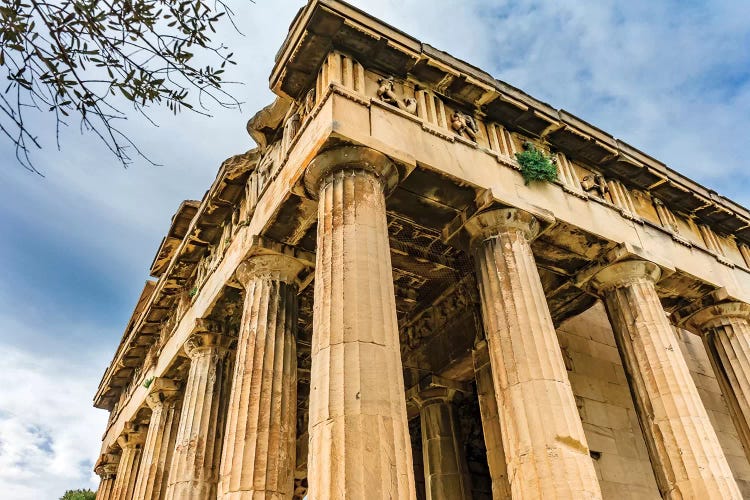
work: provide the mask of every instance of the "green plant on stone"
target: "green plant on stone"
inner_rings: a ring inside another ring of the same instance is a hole
[[[552,182],[557,180],[557,167],[554,157],[546,155],[529,142],[524,143],[524,144],[524,151],[515,155],[521,167],[521,174],[526,185],[533,181],[543,181]]]
[[[194,287],[190,290],[189,295],[189,297],[192,298],[198,293],[198,287]]]
[[[148,378],[144,381],[143,386],[144,388],[148,389],[153,382],[155,378],[154,376]]]

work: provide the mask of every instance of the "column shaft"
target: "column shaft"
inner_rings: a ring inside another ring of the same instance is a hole
[[[415,494],[410,440],[408,429],[385,206],[384,185],[388,180],[382,172],[395,169],[384,156],[365,148],[343,148],[316,158],[318,165],[308,167],[308,173],[326,162],[347,161],[353,167],[327,174],[314,188],[319,188],[319,201],[309,422],[310,445],[308,462],[309,498],[320,499],[366,498],[371,499],[415,499]]]
[[[428,500],[471,500],[471,484],[463,448],[459,435],[460,431],[457,426],[454,404],[446,398],[435,398],[424,402],[420,406],[420,415],[426,496]]]
[[[662,494],[663,498],[686,498],[719,499],[740,498],[739,491],[678,344],[675,334],[662,307],[654,285],[660,274],[659,266],[643,261],[627,261],[612,265],[599,272],[594,279],[594,285],[602,293],[626,372]]]
[[[727,302],[713,305],[701,310],[689,320],[703,335],[708,354],[728,405],[746,454],[750,457],[750,305],[738,302]]]
[[[145,438],[145,432],[136,425],[132,425],[128,424],[124,432],[118,439],[121,449],[121,455],[114,483],[112,487],[111,500],[132,500],[142,454],[142,448]]]
[[[237,273],[246,290],[244,312],[239,336],[220,476],[219,498],[226,500],[255,499],[290,499],[294,492],[294,477],[296,450],[297,364],[295,331],[297,327],[297,284],[293,281],[301,266],[287,256],[257,256],[242,264]]]
[[[96,500],[109,500],[112,498],[112,494],[116,475],[113,474],[101,476],[100,484],[97,490],[96,495]]]
[[[212,500],[216,498],[223,429],[223,417],[226,406],[226,381],[229,362],[227,358],[228,349],[231,339],[224,335],[215,331],[214,325],[204,320],[201,325],[206,329],[193,335],[186,344],[186,350],[191,359],[190,369],[184,391],[184,398],[169,481],[167,499],[172,500]]]
[[[181,401],[178,395],[178,386],[172,380],[159,378],[153,381],[150,387],[150,393],[147,397],[147,404],[153,409],[143,449],[140,468],[133,496],[134,500],[159,500],[165,497],[168,484],[168,480],[179,422]]]
[[[511,496],[501,432],[500,419],[488,356],[486,342],[482,341],[484,345],[474,351],[475,380],[482,423],[482,427],[487,456],[487,461],[492,483],[492,494],[493,500],[509,500]]]
[[[746,319],[740,318],[729,318],[722,324],[713,326],[707,337],[707,342],[710,347],[709,354],[713,357],[712,361],[718,370],[726,385],[725,395],[730,406],[731,412],[746,454],[750,456],[750,325]]]
[[[117,471],[119,462],[119,456],[107,453],[102,455],[95,468],[95,472],[100,476],[100,484],[96,493],[96,500],[111,500]]]
[[[602,498],[580,418],[529,241],[538,231],[538,222],[528,214],[514,209],[503,209],[484,213],[472,220],[467,228],[474,237],[474,249],[490,363],[492,371],[509,480],[513,498]]]

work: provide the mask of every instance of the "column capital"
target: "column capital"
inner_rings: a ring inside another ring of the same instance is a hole
[[[743,318],[750,321],[750,305],[738,299],[729,293],[726,288],[719,288],[708,293],[674,311],[671,316],[675,325],[700,335],[707,329],[724,324],[732,318]]]
[[[393,190],[398,183],[401,177],[399,170],[395,163],[382,153],[368,147],[349,145],[327,150],[317,155],[309,164],[304,176],[304,183],[307,194],[314,199],[318,199],[321,187],[326,184],[334,173],[343,170],[357,170],[368,171],[381,181],[383,189],[386,194]]]
[[[307,267],[304,263],[293,257],[282,254],[261,254],[250,257],[239,264],[238,268],[235,272],[235,277],[245,289],[254,278],[263,277],[274,279],[290,284],[299,285],[299,277],[301,272]]]
[[[171,379],[162,377],[159,377],[154,379],[149,387],[149,392],[146,398],[146,402],[151,409],[153,410],[165,403],[173,402],[178,399],[180,387],[179,383]]]
[[[129,448],[134,448],[140,446],[142,446],[145,441],[146,435],[146,429],[143,425],[131,422],[125,424],[122,434],[117,438],[117,442],[122,449]]]
[[[471,392],[470,387],[463,383],[433,375],[431,375],[420,380],[420,382],[406,391],[406,398],[410,405],[414,405],[419,409],[430,404],[442,402],[452,402]]]
[[[724,325],[733,318],[739,318],[750,322],[750,304],[736,301],[710,305],[699,310],[688,318],[685,323],[688,328],[699,333],[704,333],[712,327]]]
[[[647,280],[656,283],[661,277],[662,271],[660,266],[652,262],[644,260],[626,260],[613,263],[608,265],[602,269],[598,270],[591,280],[590,284],[593,289],[600,293],[615,288],[620,288],[643,280]]]
[[[500,235],[498,234],[514,232],[519,233],[528,241],[532,240],[541,232],[541,225],[538,219],[530,213],[517,208],[503,208],[486,211],[473,216],[466,223],[464,227],[470,238],[472,247],[484,240]]]
[[[184,345],[185,354],[192,359],[207,354],[215,352],[223,356],[231,350],[232,346],[236,339],[227,335],[222,332],[202,331],[194,331],[186,341]]]
[[[119,463],[120,457],[118,454],[110,453],[105,453],[100,456],[94,468],[94,472],[103,479],[107,479],[112,477],[116,474]]]
[[[223,325],[218,321],[208,318],[196,318],[195,323],[194,330],[185,342],[184,347],[186,355],[192,359],[207,354],[217,352],[221,355],[225,355],[230,350],[235,339],[225,334]]]

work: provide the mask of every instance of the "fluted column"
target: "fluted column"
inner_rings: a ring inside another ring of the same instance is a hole
[[[101,456],[95,468],[95,473],[100,476],[100,484],[96,493],[96,500],[110,500],[112,496],[114,484],[119,462],[119,455],[107,453]]]
[[[261,255],[250,258],[239,266],[236,276],[246,289],[242,322],[238,342],[234,374],[228,413],[220,476],[219,498],[224,500],[257,499],[291,500],[294,490],[294,477],[296,449],[297,368],[295,331],[297,327],[297,277],[303,266],[293,258],[280,255]]]
[[[384,192],[394,185],[398,177],[396,167],[383,155],[371,149],[359,147],[345,147],[321,153],[308,167],[305,182],[308,193],[319,199],[309,419],[310,443],[308,465],[309,497],[315,499],[415,499],[410,439],[408,429],[386,214]]]
[[[482,426],[489,470],[492,483],[492,500],[511,500],[511,494],[503,446],[499,415],[486,341],[481,341],[475,348],[473,356],[477,394],[482,422]]]
[[[660,268],[655,264],[640,260],[631,260],[613,264],[605,268],[594,277],[592,284],[603,297],[623,362],[662,494],[664,498],[680,499],[684,498],[719,499],[740,498],[740,493],[676,339],[675,334],[661,305],[655,286],[661,274]]]
[[[152,412],[143,449],[140,468],[133,496],[134,500],[159,500],[165,497],[168,484],[168,480],[179,422],[181,401],[178,384],[174,380],[163,378],[156,378],[151,383],[146,401]]]
[[[472,247],[477,270],[484,324],[495,391],[510,486],[513,498],[563,498],[588,499],[601,497],[600,489],[554,327],[529,242],[539,231],[539,222],[528,213],[515,209],[499,209],[480,214],[469,221],[466,228],[472,237]]]
[[[145,429],[140,424],[126,424],[125,428],[117,441],[121,448],[121,454],[114,483],[112,489],[111,500],[132,500],[142,454],[142,449],[146,435]]]
[[[407,397],[418,407],[420,417],[426,498],[430,500],[468,500],[472,498],[470,477],[458,426],[454,399],[459,393],[455,388],[440,384],[441,380],[427,378],[407,393]]]
[[[726,302],[705,307],[692,316],[689,321],[703,335],[709,356],[729,406],[732,417],[745,450],[746,455],[750,456],[750,304],[738,302]]]
[[[184,390],[183,408],[181,414],[166,499],[172,500],[212,500],[216,498],[223,430],[222,409],[226,407],[225,394],[229,348],[233,339],[222,332],[221,326],[210,320],[200,319],[196,323],[196,330],[185,344],[185,350],[190,359],[190,368]]]

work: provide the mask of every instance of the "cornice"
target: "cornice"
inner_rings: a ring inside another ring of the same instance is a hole
[[[416,39],[340,0],[313,0],[300,10],[280,51],[270,77],[270,87],[280,96],[298,98],[312,86],[318,71],[329,51],[336,50],[349,54],[367,69],[403,79],[413,80],[461,106],[485,116],[492,121],[541,141],[574,160],[601,170],[608,178],[617,179],[629,188],[646,190],[669,206],[671,210],[696,217],[722,234],[732,235],[750,244],[750,210],[693,181],[658,160],[563,109],[557,109],[467,63]]]
[[[184,281],[191,276],[197,261],[195,255],[202,252],[205,247],[220,236],[220,224],[232,211],[235,203],[244,193],[244,187],[248,176],[256,166],[259,156],[255,149],[245,153],[233,156],[222,162],[216,177],[200,203],[191,201],[183,202],[173,218],[168,238],[177,223],[188,227],[181,229],[182,238],[172,244],[172,248],[167,252],[163,241],[153,262],[159,261],[158,281],[147,284],[114,356],[103,376],[94,399],[94,407],[112,410],[120,392],[128,382],[119,382],[114,379],[128,380],[133,371],[124,360],[134,351],[145,352],[143,341],[150,346],[158,334],[153,330],[160,321],[158,314],[164,314],[165,307],[162,302],[171,299],[183,286]],[[196,207],[189,221],[179,219],[186,207]],[[122,377],[117,377],[119,371],[123,372]],[[146,296],[146,289],[151,289],[150,293]]]

